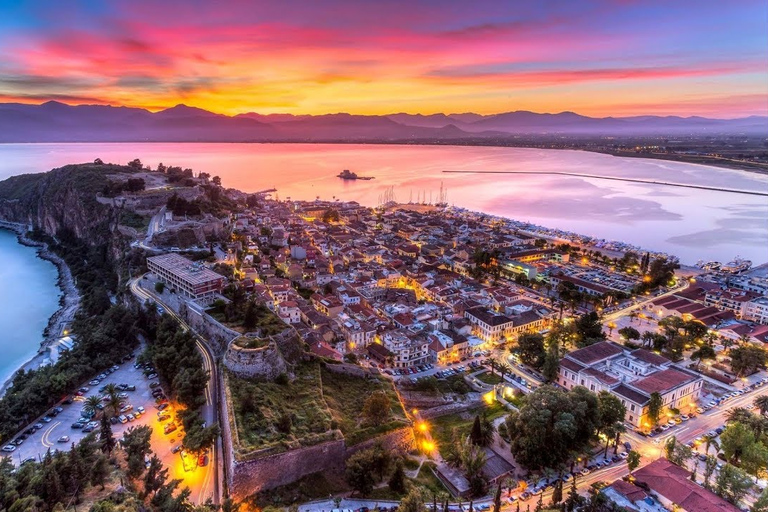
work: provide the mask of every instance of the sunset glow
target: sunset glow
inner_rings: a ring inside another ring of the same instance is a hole
[[[20,2],[0,8],[0,101],[88,103],[134,106],[157,110],[183,103],[226,114],[251,112],[309,114],[348,112],[360,114],[462,112],[490,113],[517,110],[552,112],[569,110],[592,116],[662,114],[732,117],[768,114],[768,53],[765,42],[766,1],[748,0],[732,4],[712,1],[650,2],[600,1],[576,2],[469,2],[331,1],[256,2],[238,1],[193,3],[184,1]]]

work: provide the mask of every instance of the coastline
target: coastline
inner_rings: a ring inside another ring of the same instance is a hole
[[[15,233],[19,244],[26,246],[36,248],[38,257],[54,264],[58,271],[57,286],[62,292],[59,308],[50,318],[43,332],[43,338],[36,354],[14,371],[4,382],[0,383],[0,397],[4,394],[12,381],[15,374],[21,369],[29,370],[38,368],[46,359],[45,350],[53,344],[59,337],[65,325],[73,320],[80,303],[80,296],[68,266],[60,257],[49,250],[47,244],[28,239],[26,225],[0,220],[0,229],[4,229]]]

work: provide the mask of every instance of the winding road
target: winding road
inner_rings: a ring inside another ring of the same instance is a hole
[[[141,282],[143,276],[130,281],[131,292],[143,303],[149,300],[164,308],[166,313],[173,317],[185,331],[190,331],[195,338],[196,346],[202,357],[204,369],[209,373],[209,380],[205,390],[206,403],[202,408],[202,415],[207,425],[211,425],[218,421],[218,386],[219,381],[215,358],[206,340],[196,332],[168,305],[161,300],[155,293],[142,287]],[[212,448],[211,461],[207,468],[207,472],[198,489],[192,489],[192,495],[197,503],[204,503],[208,497],[212,497],[215,503],[220,503],[221,495],[221,489],[219,483],[219,470],[221,447],[220,437]]]

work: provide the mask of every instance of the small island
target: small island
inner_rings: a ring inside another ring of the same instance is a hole
[[[336,176],[345,180],[371,180],[375,177],[365,177],[359,176],[355,173],[345,169],[340,173]]]

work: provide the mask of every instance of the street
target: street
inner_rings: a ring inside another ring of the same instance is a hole
[[[218,390],[217,370],[214,358],[204,339],[196,333],[176,314],[174,310],[157,297],[155,293],[142,287],[142,277],[132,280],[130,286],[131,291],[142,303],[149,300],[163,307],[166,313],[173,317],[185,330],[189,330],[194,334],[198,350],[201,354],[205,370],[209,373],[209,380],[205,390],[205,404],[202,409],[203,417],[208,426],[218,421]],[[176,478],[183,478],[182,485],[190,488],[192,501],[199,504],[204,503],[209,497],[217,504],[220,497],[219,475],[220,453],[220,438],[213,447],[207,466],[198,469],[192,474],[183,470],[180,455],[178,462],[170,467],[176,467]]]

